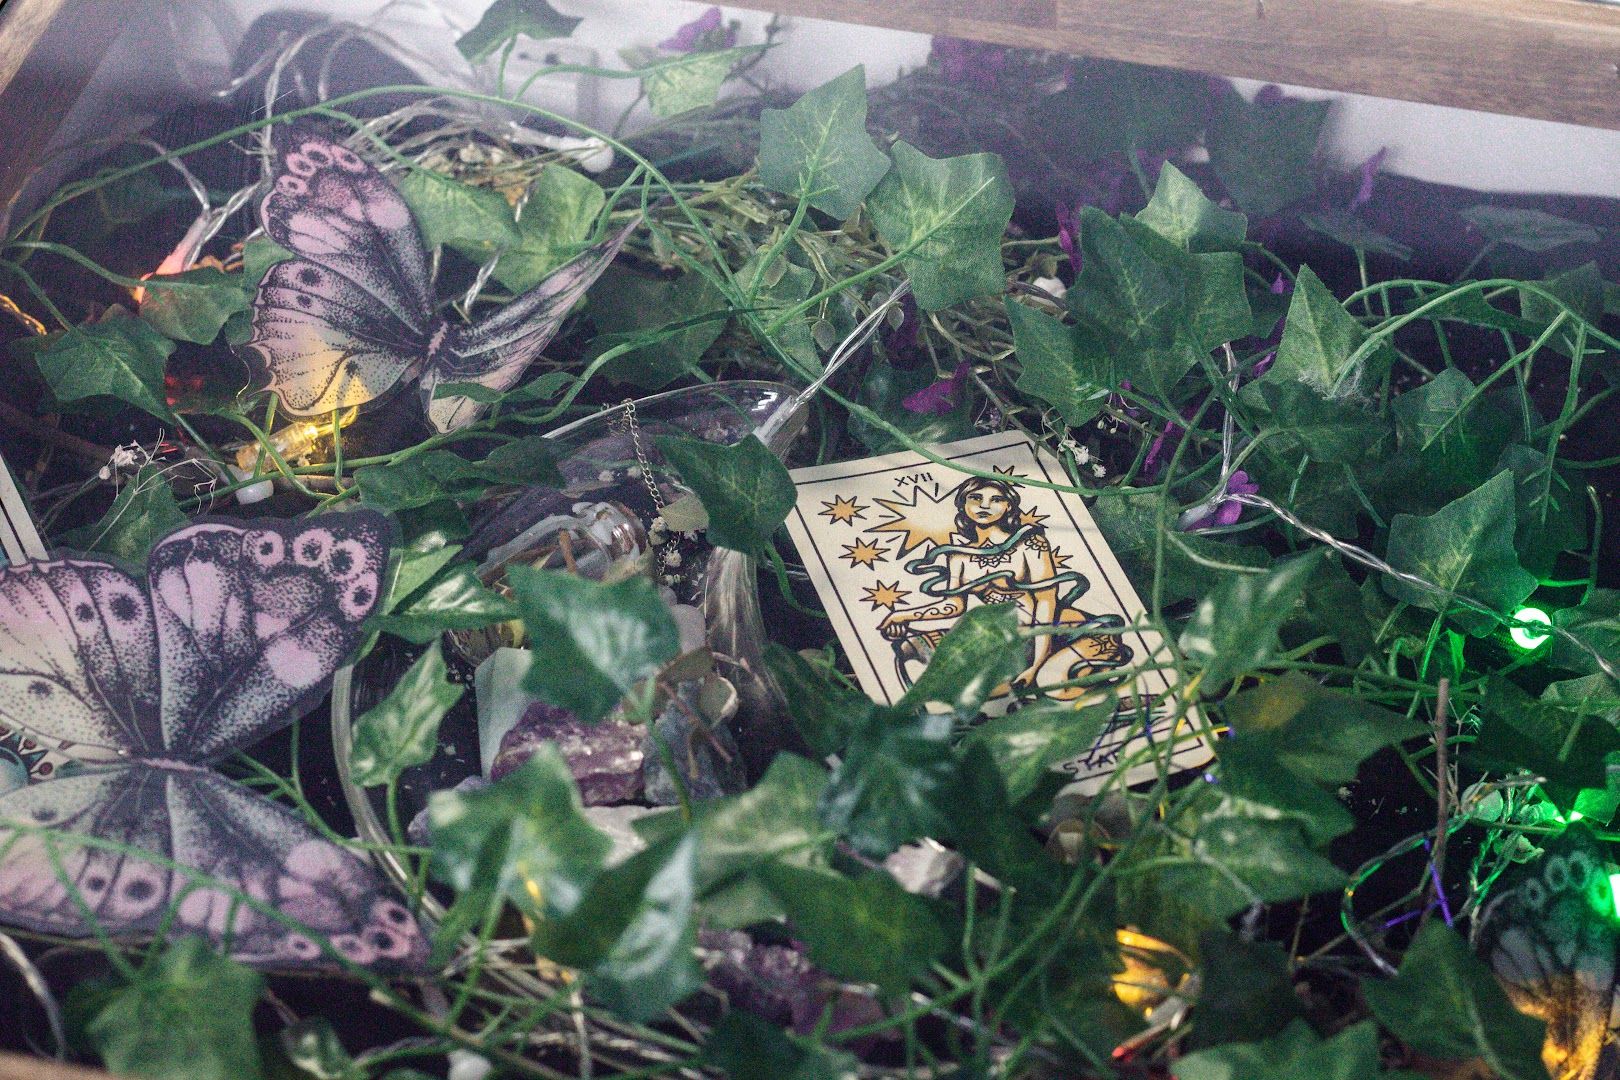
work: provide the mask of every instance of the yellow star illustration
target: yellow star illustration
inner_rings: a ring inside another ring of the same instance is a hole
[[[894,584],[886,585],[880,579],[875,587],[866,587],[862,599],[870,603],[874,611],[881,608],[893,611],[904,598],[909,595],[909,591],[900,589],[898,579]]]
[[[1040,525],[1049,519],[1050,515],[1042,514],[1033,509],[1022,511],[1020,518],[1020,525]]]
[[[859,538],[853,545],[843,545],[843,557],[848,559],[851,567],[859,566],[874,567],[876,563],[887,561],[886,549],[879,543],[872,543]]]
[[[1062,554],[1057,548],[1052,548],[1050,552],[1053,562],[1054,568],[1061,569],[1067,566],[1070,561],[1070,556],[1066,554]]]
[[[818,515],[828,517],[830,522],[852,524],[855,520],[863,518],[866,507],[859,505],[856,498],[852,497],[846,500],[842,497],[836,496],[832,501],[821,501],[825,509]]]
[[[874,501],[893,517],[863,530],[869,532],[900,534],[901,538],[900,552],[903,556],[924,543],[943,544],[951,542],[955,527],[955,508],[954,499],[949,491],[938,497],[928,494],[919,486],[914,488],[910,502],[893,499],[878,498]]]

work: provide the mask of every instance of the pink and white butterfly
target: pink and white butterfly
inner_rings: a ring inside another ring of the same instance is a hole
[[[409,207],[389,180],[352,150],[320,136],[294,134],[293,149],[280,153],[273,188],[260,205],[261,222],[269,236],[297,257],[272,265],[261,282],[254,304],[253,338],[242,347],[260,385],[278,396],[284,411],[296,417],[323,416],[384,397],[406,379],[419,378],[424,407],[432,427],[446,433],[476,420],[488,406],[461,395],[434,396],[445,383],[475,383],[498,393],[512,388],[555,333],[568,313],[615,257],[635,223],[585,251],[490,316],[471,324],[452,323],[435,314],[427,248]]]
[[[386,517],[365,510],[299,522],[202,520],[169,533],[152,550],[143,581],[105,560],[69,557],[0,569],[0,723],[62,748],[80,764],[59,777],[0,795],[0,922],[69,937],[149,938],[162,933],[206,935],[243,962],[281,969],[337,967],[322,941],[351,962],[394,972],[421,969],[429,950],[420,925],[365,861],[317,834],[303,818],[213,772],[210,764],[292,722],[321,698],[333,673],[359,645],[385,585],[391,529]],[[244,895],[300,925],[294,930],[240,899]]]

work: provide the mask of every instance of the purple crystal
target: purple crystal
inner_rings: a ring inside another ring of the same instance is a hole
[[[584,806],[607,805],[642,800],[644,790],[642,777],[644,728],[610,719],[594,724],[582,723],[565,709],[536,702],[502,739],[490,772],[490,780],[497,780],[527,761],[542,743],[552,742],[562,755],[578,785]]]

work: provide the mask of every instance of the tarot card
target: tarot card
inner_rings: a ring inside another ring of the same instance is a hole
[[[1029,483],[1067,484],[1062,465],[1019,432],[974,438],[934,448],[953,468],[910,452],[796,470],[797,501],[787,526],[862,687],[875,699],[892,705],[925,669],[937,643],[965,612],[983,604],[1014,603],[1023,626],[1053,629],[1029,638],[1026,668],[985,708],[992,716],[1034,701],[1069,703],[1078,709],[1106,699],[1115,702],[1114,716],[1092,751],[1062,766],[1084,788],[1097,786],[1123,760],[1134,760],[1125,781],[1152,778],[1167,754],[1174,770],[1197,767],[1213,755],[1197,732],[1196,715],[1179,707],[1161,636],[1143,625],[1143,605],[1079,497]]]

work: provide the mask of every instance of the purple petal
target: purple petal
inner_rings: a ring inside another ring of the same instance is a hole
[[[1065,206],[1058,206],[1053,213],[1058,225],[1058,243],[1077,273],[1081,265],[1081,255],[1079,249],[1079,229],[1078,208],[1072,210]]]
[[[1233,500],[1226,500],[1219,504],[1213,516],[1214,524],[1218,526],[1230,526],[1236,524],[1242,515],[1243,505]]]
[[[1260,89],[1255,96],[1253,103],[1258,106],[1269,107],[1275,106],[1286,100],[1282,88],[1275,84],[1267,84]]]
[[[1352,212],[1371,201],[1375,179],[1388,154],[1388,147],[1383,147],[1359,165],[1360,182],[1356,193],[1350,202],[1348,209]]]
[[[1293,289],[1293,284],[1280,272],[1279,272],[1270,287],[1270,292],[1274,295],[1288,295],[1292,293]]]
[[[913,413],[940,416],[948,414],[957,404],[961,388],[970,370],[969,364],[965,360],[957,365],[950,377],[938,381],[902,399],[902,407]]]
[[[711,7],[695,19],[682,26],[669,38],[658,44],[660,49],[679,52],[692,52],[705,43],[708,36],[720,30],[722,25],[722,13],[719,7]]]

